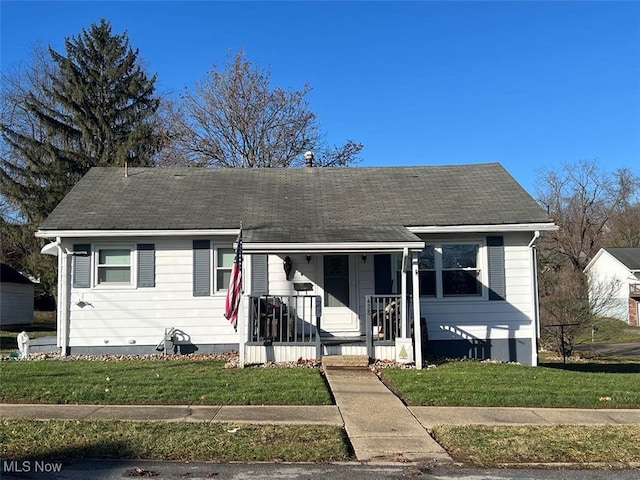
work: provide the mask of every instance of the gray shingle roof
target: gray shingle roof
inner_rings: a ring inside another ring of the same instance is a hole
[[[260,241],[316,241],[320,238],[369,241],[380,238],[402,238],[409,241],[409,232],[392,228],[375,231],[364,227],[490,225],[551,222],[550,218],[522,187],[498,163],[449,166],[341,168],[251,169],[156,168],[132,168],[126,178],[121,168],[94,168],[80,181],[42,224],[40,230],[170,230],[238,228],[241,220],[248,234],[251,229],[261,229]],[[369,237],[361,239],[365,231]]]
[[[603,249],[611,254],[615,258],[624,265],[631,271],[636,271],[640,270],[640,247],[608,247]]]

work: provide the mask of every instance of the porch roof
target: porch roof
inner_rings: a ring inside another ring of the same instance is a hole
[[[316,252],[321,251],[325,252],[346,251],[360,252],[389,251],[400,251],[405,248],[412,249],[423,249],[425,244],[420,238],[405,227],[397,225],[382,226],[378,225],[357,225],[348,227],[325,225],[278,227],[264,225],[245,229],[243,234],[244,250],[248,252],[284,252],[293,251]]]

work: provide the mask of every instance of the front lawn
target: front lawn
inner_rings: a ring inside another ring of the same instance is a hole
[[[179,357],[169,359],[143,359],[116,361],[67,360],[21,361],[5,361],[0,364],[0,401],[4,403],[74,403],[97,404],[154,404],[267,405],[327,405],[332,403],[330,393],[318,370],[314,368],[267,368],[257,367],[226,369],[224,361]]]
[[[569,364],[564,370],[561,364],[548,364],[533,368],[525,365],[469,361],[456,361],[441,364],[435,367],[422,370],[394,369],[382,369],[382,380],[409,405],[436,406],[491,406],[601,408],[640,408],[640,390],[638,383],[640,363],[620,364]]]

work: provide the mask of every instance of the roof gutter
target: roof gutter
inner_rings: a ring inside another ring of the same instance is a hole
[[[247,253],[293,253],[297,252],[302,253],[353,253],[376,252],[401,252],[405,249],[412,250],[422,250],[425,246],[425,242],[420,241],[408,242],[355,242],[333,243],[254,243],[245,241],[243,244],[243,251]]]
[[[410,232],[418,234],[449,233],[479,233],[502,232],[542,231],[550,231],[557,230],[560,228],[552,222],[547,223],[533,223],[511,224],[468,225],[458,225],[440,226],[436,225],[432,226],[418,226],[406,227]]]
[[[40,229],[34,235],[39,238],[87,238],[100,237],[104,238],[129,236],[130,237],[141,237],[162,236],[166,237],[189,236],[203,236],[222,235],[237,236],[239,232],[238,228],[224,229],[156,229],[124,230],[120,229],[108,230],[93,229],[87,230],[66,229],[62,230],[52,230]],[[415,234],[426,233],[464,233],[526,231],[545,231],[558,230],[558,226],[551,222],[546,223],[505,224],[485,225],[417,226],[406,227],[408,231]]]
[[[100,238],[143,237],[161,236],[163,237],[186,236],[237,236],[240,230],[237,228],[233,229],[196,229],[174,230],[169,229],[159,230],[40,230],[36,231],[35,236],[41,238],[87,238],[102,237]]]

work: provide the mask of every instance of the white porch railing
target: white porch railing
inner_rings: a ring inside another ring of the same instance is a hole
[[[317,359],[323,355],[324,348],[331,351],[332,342],[336,343],[336,337],[321,337],[320,332],[322,308],[322,298],[318,296],[304,295],[270,295],[268,296],[249,296],[249,322],[247,334],[247,346],[253,349],[267,347],[265,359],[272,353],[277,361],[281,355],[289,356],[289,350],[297,355],[305,351],[309,354],[309,348],[313,348]],[[401,295],[370,295],[365,297],[366,306],[365,323],[365,335],[366,351],[371,358],[377,358],[388,349],[395,348],[395,340],[402,337]],[[342,345],[338,350],[343,351],[346,347]],[[410,318],[411,309],[407,310]]]

